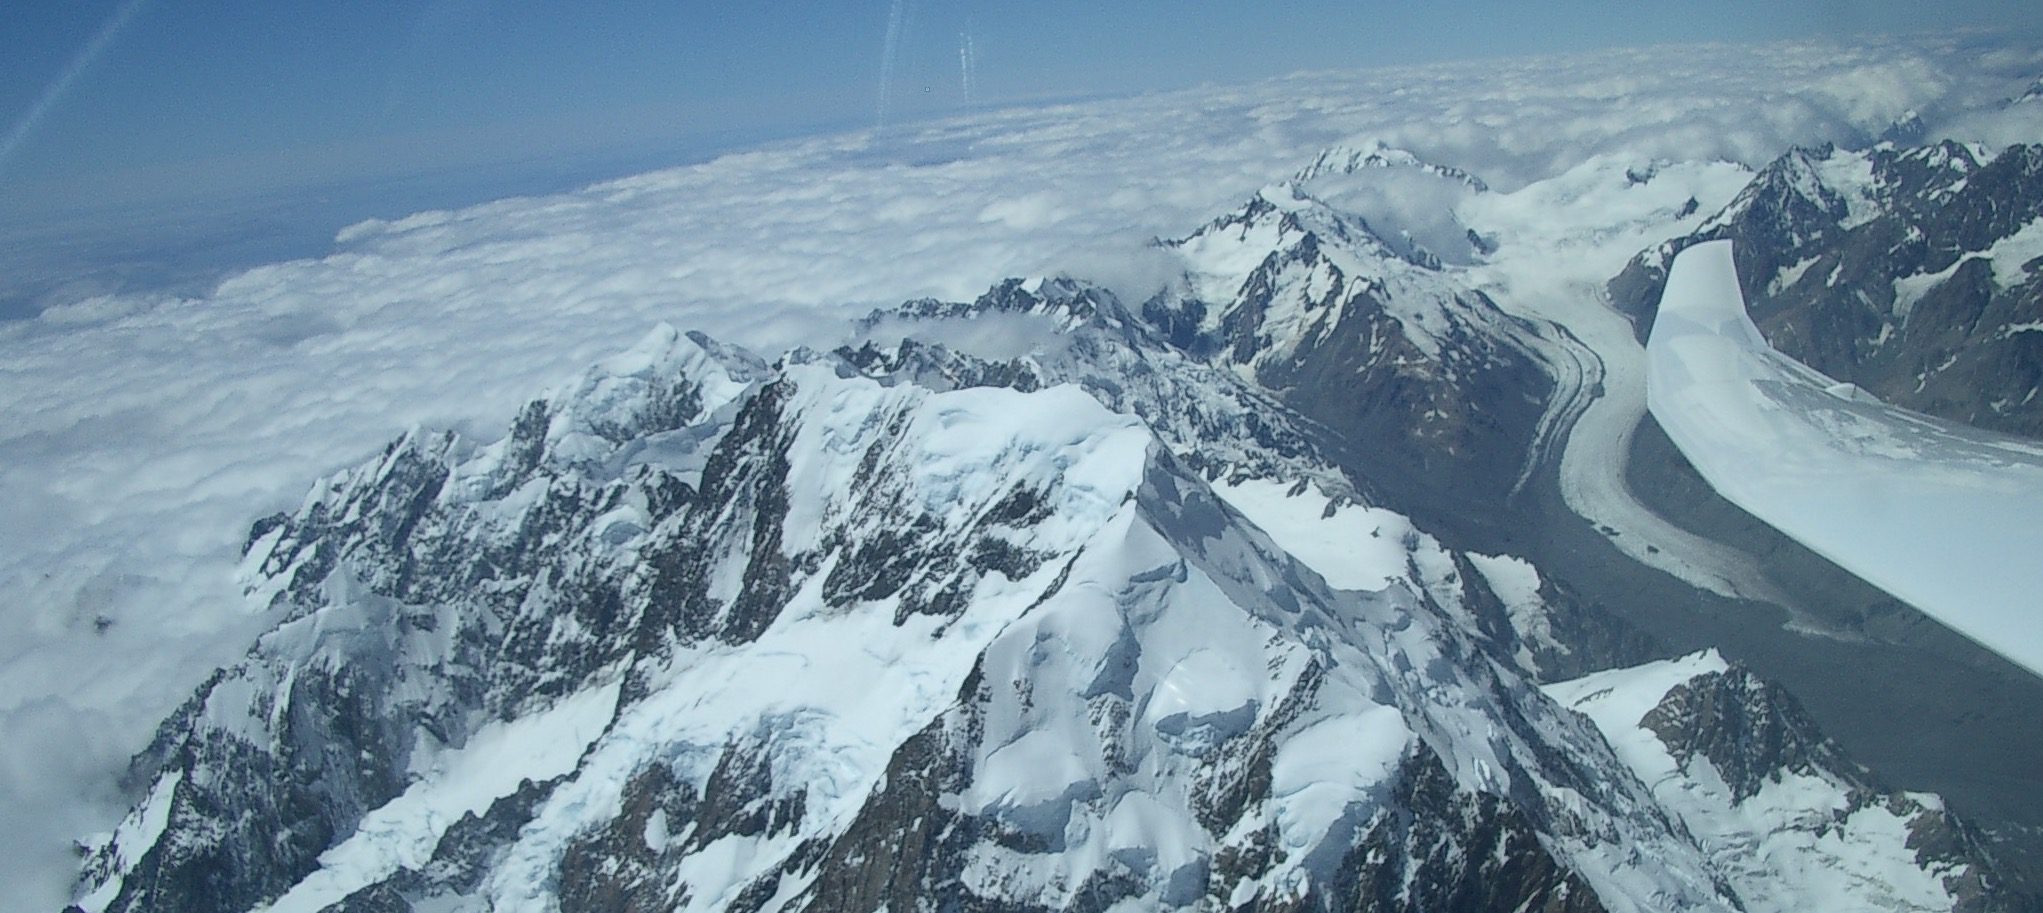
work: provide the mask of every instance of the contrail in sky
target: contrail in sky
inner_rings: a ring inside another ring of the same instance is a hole
[[[972,101],[976,61],[976,53],[968,23],[967,30],[960,34],[959,56],[961,71],[961,81],[964,100],[968,105]]]
[[[877,125],[884,128],[889,110],[891,86],[906,10],[906,0],[891,0],[882,54],[880,83],[877,109]]]
[[[126,0],[73,58],[0,141],[0,172],[4,172],[7,164],[19,147],[83,72],[102,56],[114,37],[126,26],[146,0]]]

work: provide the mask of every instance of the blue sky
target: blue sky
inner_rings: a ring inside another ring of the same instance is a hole
[[[233,0],[27,1],[12,6],[0,30],[0,122],[13,142],[0,160],[0,213],[60,213],[140,201],[245,195],[310,184],[595,155],[702,148],[815,129],[871,124],[880,116],[882,73],[890,73],[886,115],[900,120],[967,105],[961,47],[971,47],[973,105],[1168,88],[1317,69],[1518,55],[1699,39],[1737,41],[1867,30],[1892,32],[1972,26],[2034,30],[2038,16],[2023,3],[1983,0],[1934,5],[1900,2],[1726,3],[1705,14],[1690,4],[1593,2],[1400,4],[1317,1],[1284,4],[937,0],[749,4],[636,1],[578,4],[499,0],[321,2]],[[884,61],[891,25],[895,52]]]

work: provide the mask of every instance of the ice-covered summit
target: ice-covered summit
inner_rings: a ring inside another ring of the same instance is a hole
[[[1371,169],[1409,169],[1460,183],[1475,191],[1485,191],[1489,188],[1483,181],[1463,169],[1428,161],[1407,150],[1390,146],[1380,139],[1358,138],[1326,149],[1293,176],[1296,182],[1306,184],[1322,177],[1337,175],[1351,175]]]

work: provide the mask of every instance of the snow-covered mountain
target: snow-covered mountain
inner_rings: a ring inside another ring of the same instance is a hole
[[[1303,415],[1373,453],[1368,464],[1380,484],[1414,500],[1449,500],[1465,505],[1501,503],[1515,488],[1555,381],[1542,363],[1544,349],[1535,325],[1504,313],[1486,295],[1446,272],[1432,253],[1385,240],[1366,220],[1315,197],[1298,181],[1267,187],[1243,207],[1163,246],[1184,258],[1185,286],[1146,303],[1142,313],[1178,347],[1250,378]],[[1375,150],[1362,163],[1382,161],[1386,153]],[[1417,171],[1437,180],[1436,170]]]
[[[1457,183],[1476,191],[1488,191],[1487,183],[1463,169],[1424,160],[1410,151],[1393,147],[1379,140],[1340,144],[1324,150],[1293,177],[1296,182],[1304,185],[1329,176],[1351,176],[1379,169],[1388,170],[1406,169]]]
[[[1861,152],[1827,147],[1791,150],[1763,169],[1737,198],[1694,233],[1643,253],[1609,286],[1618,306],[1649,318],[1674,252],[1704,240],[1731,239],[1738,243],[1740,280],[1756,324],[1774,346],[1791,357],[1883,400],[1941,417],[1999,431],[2043,437],[2043,274],[2033,268],[2043,253],[2043,146],[2017,144],[1998,152],[1948,141],[1909,149],[1885,145]]]
[[[1818,732],[1792,696],[1711,651],[1547,685],[1550,696],[1595,721],[1617,753],[1721,868],[1752,910],[1937,909],[1977,902],[2000,888],[1970,861],[1980,854],[1978,835],[1949,816],[1937,796],[1891,791]]]
[[[135,811],[90,848],[77,902],[83,910],[446,910],[1367,909],[1792,910],[1801,869],[1755,864],[1724,848],[1755,827],[1801,835],[1861,783],[1773,691],[1738,680],[1748,713],[1794,720],[1794,737],[1738,748],[1774,819],[1749,823],[1751,804],[1673,803],[1582,682],[1539,687],[1567,662],[1578,614],[1521,558],[1455,552],[1349,486],[1319,450],[1323,432],[1229,367],[1208,365],[1101,288],[1056,281],[1001,285],[973,304],[916,303],[871,321],[866,341],[836,353],[794,352],[775,363],[668,328],[528,407],[494,444],[418,431],[252,530],[243,571],[247,592],[282,609],[285,621],[200,689],[134,763]],[[1812,838],[1837,866],[1907,879],[1871,909],[2000,909],[1993,864],[1970,841],[1921,842],[1936,823],[1926,796],[1891,826],[1853,816],[1842,848]],[[989,318],[1040,323],[1053,343],[1005,357],[979,356],[941,341]],[[1714,764],[1743,722],[1706,707],[1654,729]],[[1827,793],[1777,775],[1830,776]]]
[[[2043,77],[2040,77],[2019,95],[2007,100],[2007,105],[2022,104],[2043,101]]]
[[[1388,494],[1337,461],[1342,440],[1225,362],[1171,344],[1171,324],[1153,325],[1100,288],[1062,278],[1032,283],[1008,280],[969,304],[920,301],[866,319],[867,340],[837,354],[873,376],[905,375],[935,389],[991,384],[1033,390],[1060,383],[1075,384],[1116,412],[1136,415],[1173,445],[1178,457],[1252,520],[1269,530],[1300,530],[1281,544],[1337,586],[1374,590],[1401,576],[1413,577],[1411,549],[1417,548],[1428,585],[1442,603],[1464,605],[1465,628],[1543,679],[1566,677],[1648,656],[1653,648],[1621,622],[1562,591],[1515,558],[1455,553],[1384,502]],[[956,349],[981,344],[989,323],[1005,334],[1047,341],[1018,357],[980,358]],[[1491,573],[1510,579],[1498,592],[1515,594],[1507,600],[1479,585],[1461,597],[1459,580],[1484,580]],[[1019,315],[1055,331],[1050,337],[995,318]],[[886,331],[905,336],[897,342],[879,345],[870,334]]]
[[[1729,598],[1660,571],[1695,559],[1583,519],[1556,443],[1627,375],[1580,308],[1558,307],[1579,273],[1527,264],[1532,210],[1609,208],[1555,247],[1611,270],[1644,241],[1672,237],[1733,194],[1723,171],[1598,161],[1506,200],[1473,175],[1372,141],[1335,147],[1235,210],[1157,248],[1183,275],[1139,303],[1075,277],[1001,281],[972,302],[919,299],[864,318],[848,345],[768,357],[666,327],[526,406],[499,440],[417,429],[249,531],[239,582],[279,622],[165,720],[127,776],[134,807],[115,830],[83,841],[78,910],[260,910],[2017,910],[2030,903],[1987,836],[1933,794],[1891,790],[1827,738],[1790,693],[1712,652],[1681,657],[1625,619],[1722,611]],[[1610,286],[1623,303],[1657,290],[1675,250],[1721,233],[1761,248],[1783,297],[1816,273],[1875,269],[1862,247],[1895,232],[1978,229],[1987,246],[1923,253],[1944,275],[2000,269],[2031,230],[2002,204],[1958,203],[1974,181],[2020,195],[2033,175],[1966,147],[1790,154],[1691,235],[1645,251]],[[1991,286],[1989,303],[2034,302],[2027,287]],[[1591,472],[1624,473],[1623,434]]]

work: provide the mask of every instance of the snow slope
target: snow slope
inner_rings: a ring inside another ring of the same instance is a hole
[[[1714,649],[1687,656],[1604,672],[1546,686],[1549,696],[1592,719],[1616,752],[1731,879],[1748,911],[1855,910],[1947,911],[1962,905],[1967,895],[1990,889],[1967,864],[1946,858],[1938,850],[1944,807],[1935,795],[1883,791],[1810,726],[1799,710],[1747,671],[1728,664]]]
[[[1648,347],[1648,405],[1669,436],[1718,493],[1827,558],[2031,671],[2043,674],[2043,628],[2036,625],[2037,597],[2043,586],[2043,451],[2039,445],[1952,425],[1875,402],[1840,396],[1836,382],[1772,350],[1747,316],[1728,241],[1691,246],[1675,259]]]

